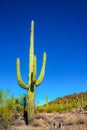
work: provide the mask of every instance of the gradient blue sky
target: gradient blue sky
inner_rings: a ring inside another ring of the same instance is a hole
[[[37,56],[37,76],[38,78],[41,69],[43,52],[46,51],[47,55],[46,71],[44,80],[41,85],[37,87],[36,92],[36,102],[44,103],[46,95],[48,95],[50,101],[58,97],[63,96],[70,94],[87,91],[87,4],[86,0],[1,0],[0,3],[0,89],[10,89],[10,94],[14,94],[15,96],[19,96],[19,95],[27,92],[18,85],[16,77],[16,58],[20,56],[21,62],[21,74],[23,79],[27,84],[28,80],[28,63],[29,43],[30,29],[30,25],[32,18],[35,22],[35,53]]]

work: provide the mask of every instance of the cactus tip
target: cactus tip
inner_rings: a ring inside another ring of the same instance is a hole
[[[45,57],[46,56],[46,52],[44,52]]]
[[[21,58],[17,58],[17,61],[21,60],[19,59]]]
[[[46,62],[46,52],[44,52],[44,57],[43,57]]]
[[[34,20],[33,21],[32,19],[31,24],[34,25]]]

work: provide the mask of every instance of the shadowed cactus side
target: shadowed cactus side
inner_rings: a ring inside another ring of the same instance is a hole
[[[29,61],[30,65],[29,63],[29,69],[28,80],[28,84],[25,84],[22,79],[20,71],[20,60],[18,57],[16,63],[17,79],[19,84],[22,88],[27,89],[27,98],[28,102],[27,104],[28,108],[27,113],[28,111],[28,122],[34,118],[34,110],[35,100],[34,102],[35,98],[35,90],[36,86],[40,85],[44,77],[45,68],[46,62],[46,53],[44,52],[43,56],[43,60],[42,67],[39,78],[36,80],[36,57],[34,53],[34,21],[31,22],[31,26],[30,41],[30,48]]]

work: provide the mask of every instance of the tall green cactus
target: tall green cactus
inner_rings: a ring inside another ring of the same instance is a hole
[[[30,64],[29,65],[29,71],[28,80],[28,84],[25,84],[22,79],[20,71],[20,60],[18,57],[16,63],[17,79],[19,84],[22,88],[27,89],[27,91],[28,105],[27,103],[28,108],[27,113],[28,111],[28,121],[32,120],[34,117],[34,109],[35,105],[34,107],[35,101],[35,90],[36,86],[40,85],[44,77],[45,68],[46,60],[46,54],[44,51],[43,60],[42,67],[39,78],[36,80],[36,56],[34,54],[34,21],[31,22],[31,26],[30,41],[30,47],[29,60]]]

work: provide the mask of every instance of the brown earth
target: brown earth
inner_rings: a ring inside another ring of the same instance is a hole
[[[50,113],[37,113],[35,114],[35,118],[32,123],[31,122],[29,126],[25,125],[24,119],[22,118],[15,120],[17,121],[12,124],[15,124],[11,126],[11,130],[83,130],[87,130],[87,111],[75,111],[77,110],[70,112],[64,112],[60,113],[56,112]],[[61,129],[59,127],[59,123],[62,126]]]

